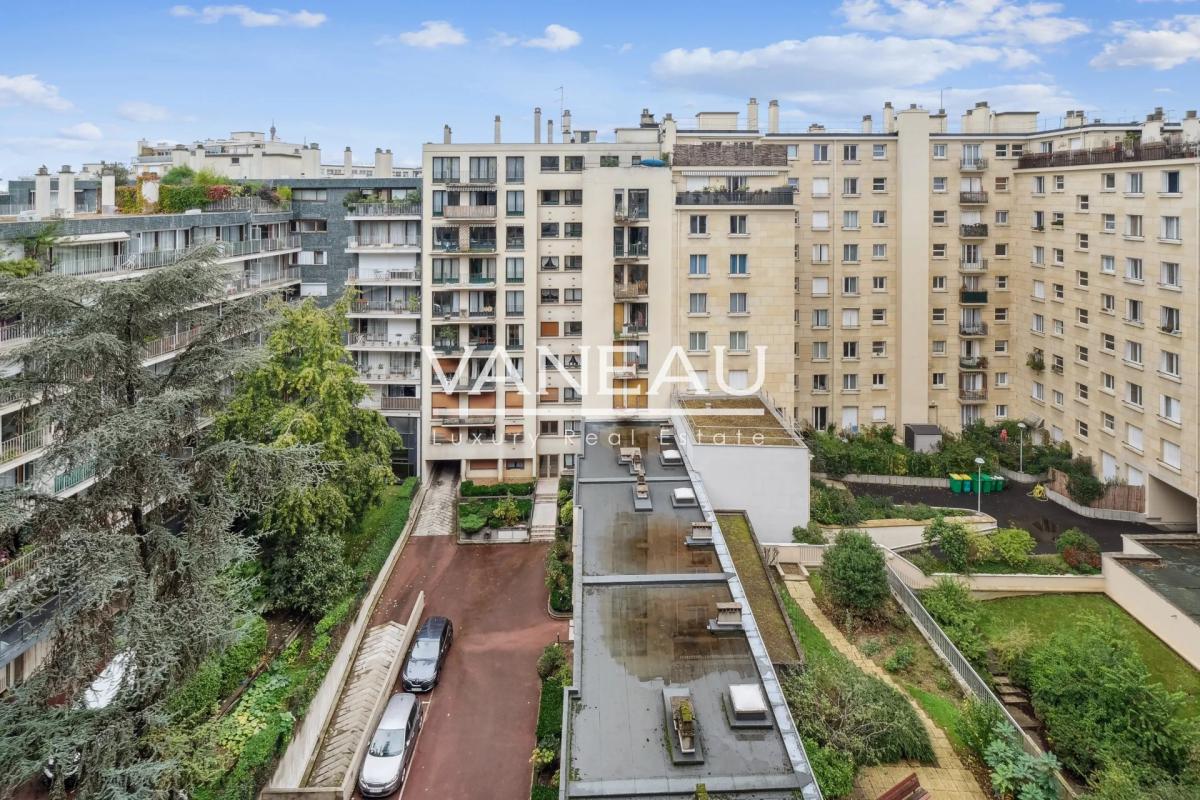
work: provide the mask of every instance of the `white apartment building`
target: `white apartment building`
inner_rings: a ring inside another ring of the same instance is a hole
[[[426,186],[424,299],[453,312],[447,324],[428,318],[430,342],[450,345],[443,366],[475,374],[488,362],[484,353],[460,354],[464,344],[544,345],[569,357],[574,345],[645,341],[645,354],[629,377],[653,376],[672,345],[685,349],[700,383],[714,389],[755,385],[759,347],[766,346],[761,393],[796,426],[853,428],[877,424],[935,423],[952,432],[975,421],[1025,420],[1040,436],[1069,442],[1104,478],[1147,486],[1147,518],[1168,523],[1195,522],[1197,490],[1195,386],[1200,370],[1187,339],[1195,331],[1200,267],[1197,231],[1200,121],[1194,113],[1172,124],[1158,110],[1141,123],[1103,123],[1072,110],[1061,127],[1039,131],[1035,112],[997,112],[980,102],[952,129],[945,113],[885,105],[880,122],[866,116],[857,131],[780,132],[778,103],[770,102],[763,127],[753,98],[744,112],[705,112],[688,125],[644,114],[639,127],[617,130],[614,142],[599,142],[591,132],[570,133],[569,113],[564,116],[564,141],[524,143],[426,145]],[[611,397],[579,397],[552,384],[533,402],[499,391],[434,392],[425,409],[431,460],[456,462],[466,478],[549,475],[573,468],[574,454],[562,435],[578,428],[569,415],[518,418],[517,408],[543,415],[575,402],[620,409]],[[609,213],[623,191],[650,210],[631,222]],[[458,429],[481,433],[465,448],[450,435]],[[670,169],[641,166],[652,158],[670,162]],[[606,253],[610,235],[620,237],[613,257]],[[670,401],[654,395],[628,405]],[[458,413],[496,407],[494,415]]]

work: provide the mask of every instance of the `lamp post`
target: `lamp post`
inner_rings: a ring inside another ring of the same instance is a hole
[[[1024,472],[1023,465],[1023,442],[1026,425],[1024,422],[1018,422],[1020,455],[1020,465],[1019,470],[1022,474]]]
[[[977,457],[973,460],[977,466],[977,478],[976,482],[977,494],[977,513],[981,513],[982,483],[982,467],[984,463],[984,459],[981,457]]]

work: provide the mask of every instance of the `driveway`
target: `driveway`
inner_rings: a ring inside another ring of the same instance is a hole
[[[431,702],[402,799],[454,800],[486,797],[498,800],[523,800],[530,795],[529,757],[533,746],[540,687],[534,664],[544,646],[567,634],[567,624],[548,617],[543,561],[548,547],[533,544],[459,545],[452,536],[410,537],[376,610],[372,625],[405,617],[420,590],[426,593],[425,615],[449,616],[455,627],[455,637],[438,687],[425,698]]]
[[[1029,496],[1032,486],[1009,482],[1006,491],[982,495],[982,511],[995,517],[1000,527],[1018,527],[1029,531],[1037,541],[1036,553],[1055,553],[1054,539],[1065,529],[1076,527],[1095,538],[1104,552],[1121,550],[1120,534],[1152,534],[1157,530],[1146,524],[1094,519],[1083,517],[1051,501],[1038,501]],[[948,489],[851,483],[847,482],[847,486],[854,493],[889,497],[895,502],[918,503],[975,510],[977,495],[960,495],[951,493]]]

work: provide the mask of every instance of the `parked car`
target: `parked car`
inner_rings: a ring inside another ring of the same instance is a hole
[[[432,690],[438,683],[441,667],[451,645],[453,637],[453,625],[449,619],[439,616],[434,616],[426,620],[417,631],[412,648],[402,672],[403,685],[405,689],[414,692],[426,692]]]
[[[101,710],[111,704],[116,697],[125,679],[131,656],[130,652],[121,652],[116,655],[82,694],[76,705],[77,710]],[[82,755],[80,749],[76,749],[61,761],[55,756],[48,757],[44,763],[41,779],[44,786],[50,787],[61,773],[64,789],[72,790],[77,784],[83,770]]]
[[[359,789],[364,797],[379,797],[392,794],[402,786],[408,771],[423,717],[422,705],[418,697],[411,693],[396,693],[390,698],[373,735],[360,772]]]

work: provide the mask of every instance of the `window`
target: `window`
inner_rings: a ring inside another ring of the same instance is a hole
[[[1124,235],[1128,237],[1138,238],[1143,237],[1143,219],[1141,215],[1126,215],[1125,220],[1125,228]]]
[[[688,333],[688,350],[694,352],[703,352],[708,350],[707,336],[707,332],[701,331],[693,331]]]
[[[858,244],[843,244],[843,254],[842,259],[843,263],[847,263],[851,264],[859,262],[859,248]]]
[[[1033,381],[1031,388],[1031,397],[1038,401],[1044,401],[1044,386],[1041,382]]]
[[[946,225],[946,210],[934,210],[932,213],[932,224],[935,226],[942,226]]]
[[[828,211],[814,211],[812,215],[812,228],[815,230],[828,230],[830,227],[830,215]]]
[[[689,256],[689,275],[694,276],[708,276],[708,266],[707,255],[699,254],[693,254]]]
[[[876,243],[872,245],[872,259],[877,260],[884,260],[887,256],[887,245],[883,243]]]
[[[999,176],[995,178],[994,184],[996,192],[1009,192],[1009,178],[1006,176]]]
[[[544,304],[554,304],[559,302],[560,293],[559,289],[549,288],[544,288],[540,290],[540,302]]]
[[[564,270],[569,271],[582,271],[582,261],[583,257],[580,255],[568,255],[564,257]]]
[[[506,182],[515,183],[523,182],[524,178],[524,157],[520,156],[508,156],[506,159]]]
[[[932,244],[932,257],[936,259],[942,259],[946,258],[946,245],[943,243]]]
[[[931,321],[935,323],[945,323],[946,319],[946,308],[933,308],[931,311]]]
[[[850,342],[843,342],[842,349],[842,358],[845,360],[858,360],[858,343],[852,341]]]
[[[858,392],[858,375],[854,373],[849,373],[842,376],[842,390],[849,392]]]
[[[872,145],[872,158],[878,160],[885,159],[887,156],[887,144],[877,143]]]
[[[1181,423],[1181,404],[1179,399],[1168,395],[1160,395],[1160,414],[1163,418],[1176,423]]]
[[[1116,191],[1116,173],[1101,173],[1101,191],[1106,192]]]
[[[947,177],[933,177],[932,190],[936,193],[943,193],[947,191]]]
[[[886,357],[886,342],[881,340],[876,340],[872,342],[872,356],[879,358]]]
[[[748,275],[748,256],[745,254],[731,254],[729,258],[729,275]]]
[[[707,301],[707,293],[689,293],[689,314],[708,314]]]
[[[1110,433],[1115,433],[1116,429],[1116,422],[1115,417],[1112,413],[1104,412],[1101,415],[1102,427],[1105,432]]]
[[[731,331],[729,335],[729,350],[737,352],[745,352],[749,350],[748,339],[748,331]]]
[[[812,361],[827,361],[829,358],[829,343],[825,341],[812,342]]]
[[[944,372],[935,372],[931,374],[931,383],[934,388],[945,388],[946,382],[946,376]]]
[[[859,160],[858,151],[858,146],[855,144],[847,144],[843,146],[843,162],[856,162]]]
[[[999,143],[995,144],[994,153],[997,158],[1002,158],[1007,157],[1008,152],[1008,148],[1007,144]]]
[[[1165,375],[1176,378],[1180,377],[1181,360],[1179,354],[1171,351],[1161,351],[1160,362],[1160,371]]]
[[[1088,309],[1080,307],[1076,308],[1077,316],[1077,324],[1085,326],[1089,324],[1089,314]]]
[[[1130,257],[1126,259],[1125,280],[1139,283],[1144,281],[1143,264],[1142,259]]]
[[[1102,389],[1109,394],[1115,394],[1116,386],[1116,380],[1114,375],[1106,372],[1101,372],[1102,385]]]
[[[1126,387],[1126,402],[1134,406],[1141,407],[1143,404],[1143,391],[1141,385],[1133,382],[1127,382]]]
[[[520,290],[510,290],[506,292],[506,314],[510,316],[521,316],[524,312],[524,292]],[[521,326],[509,326],[510,328],[515,327],[519,330]]]
[[[524,259],[520,257],[510,257],[506,259],[506,279],[508,282],[519,283],[524,281]]]
[[[886,210],[874,210],[872,213],[872,225],[879,226],[886,225],[887,221],[887,214]]]
[[[1181,309],[1168,306],[1162,306],[1160,309],[1160,327],[1163,332],[1171,334],[1179,334],[1181,331]]]
[[[859,179],[856,177],[848,177],[843,179],[843,188],[842,192],[843,196],[854,197],[859,195]]]
[[[524,213],[524,191],[506,191],[506,212],[508,216],[522,216]]]
[[[707,215],[690,215],[689,224],[689,231],[690,235],[707,235]]]
[[[600,167],[607,168],[619,167],[620,163],[619,156],[613,155],[600,155]]]
[[[1179,469],[1181,465],[1181,449],[1179,445],[1166,439],[1161,439],[1161,461],[1168,466]]]
[[[1126,303],[1127,307],[1126,316],[1126,321],[1133,323],[1140,324],[1144,323],[1143,312],[1143,304],[1141,300],[1127,299]]]
[[[825,177],[812,178],[812,196],[817,198],[828,197],[830,193],[830,179]]]
[[[945,354],[946,346],[945,340],[934,340],[931,344],[931,350],[934,355],[940,356]]]
[[[1032,194],[1037,195],[1045,194],[1046,188],[1046,183],[1045,176],[1035,176],[1032,190]]]
[[[1109,255],[1101,256],[1100,271],[1105,274],[1115,274],[1115,256]]]
[[[932,157],[935,159],[947,159],[947,144],[935,143],[932,147],[933,152]]]
[[[1032,264],[1041,266],[1045,264],[1045,247],[1038,245],[1033,247],[1031,259]]]
[[[1143,447],[1143,433],[1141,428],[1130,423],[1126,423],[1126,430],[1125,443],[1132,448],[1140,452]]]
[[[577,172],[583,170],[584,162],[583,156],[566,156],[564,159],[564,170],[570,172]]]
[[[1079,437],[1084,439],[1088,438],[1088,434],[1089,432],[1087,423],[1081,420],[1076,420],[1076,432]]]
[[[859,309],[855,308],[842,308],[841,327],[844,329],[856,329],[860,326],[859,313]]]
[[[1004,419],[1008,417],[1008,409],[1007,405],[1003,404],[999,404],[995,406],[995,412],[994,416],[998,419]]]
[[[872,180],[872,192],[879,193],[886,192],[887,186],[887,181],[886,177],[874,177]]]
[[[1004,354],[1008,352],[1008,340],[996,340],[995,342],[994,351],[999,354]]]
[[[1076,236],[1076,248],[1079,250],[1088,250],[1090,245],[1089,235],[1085,233],[1078,233]]]
[[[1126,181],[1125,194],[1143,194],[1143,175],[1139,172],[1130,172],[1125,175]]]
[[[1159,286],[1170,288],[1180,288],[1181,273],[1179,264],[1175,262],[1160,262]]]
[[[828,264],[830,261],[830,245],[826,244],[814,244],[812,248],[812,260],[814,264]]]
[[[747,293],[741,292],[730,293],[729,298],[729,314],[744,314],[748,313],[747,304]]]
[[[1101,336],[1102,349],[1107,352],[1115,352],[1116,348],[1116,340],[1114,335],[1107,333],[1102,333]]]
[[[995,386],[998,388],[1006,388],[1009,384],[1009,374],[1006,372],[997,372],[995,375]]]
[[[878,308],[874,308],[872,311],[872,324],[882,324],[886,323],[886,309]]]
[[[812,312],[812,328],[829,328],[829,313],[828,309],[814,309]]]
[[[445,182],[458,181],[460,178],[459,167],[460,159],[457,157],[434,157],[432,160],[432,180],[435,182]]]
[[[1160,238],[1164,240],[1176,242],[1181,240],[1180,225],[1180,218],[1177,216],[1163,216],[1161,219]]]
[[[858,212],[853,210],[843,211],[843,217],[842,226],[843,230],[859,230],[859,221]]]
[[[946,291],[946,276],[934,276],[932,279],[932,289],[935,291]]]
[[[1065,190],[1065,176],[1061,175],[1054,175],[1053,177],[1054,191],[1061,192]]]
[[[730,224],[728,232],[732,235],[743,235],[747,234],[747,215],[731,215],[729,219]]]
[[[566,222],[564,225],[564,238],[582,238],[582,222]]]
[[[813,162],[829,162],[829,144],[813,144]]]
[[[1076,345],[1076,360],[1082,363],[1087,363],[1089,360],[1089,350],[1087,346],[1081,345]]]
[[[559,158],[556,156],[540,156],[540,170],[543,172],[555,172],[559,171]]]
[[[582,288],[565,288],[563,291],[563,297],[564,303],[578,303],[582,302]]]
[[[1009,223],[1009,210],[996,210],[994,216],[995,224],[999,226],[1007,226]]]
[[[1102,232],[1107,233],[1115,233],[1117,229],[1116,215],[1112,213],[1105,213],[1101,215],[1102,225]]]

